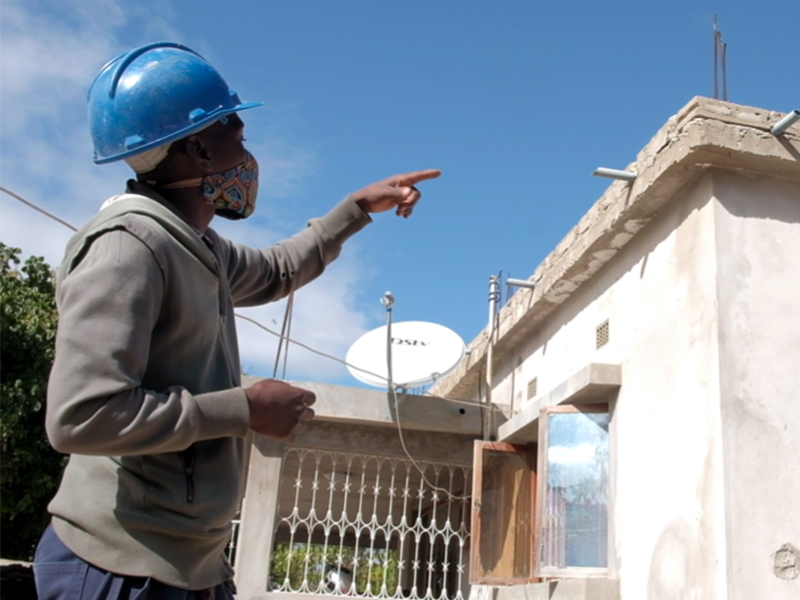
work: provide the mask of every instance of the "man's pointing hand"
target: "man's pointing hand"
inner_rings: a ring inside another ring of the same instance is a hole
[[[415,186],[419,182],[440,177],[441,171],[434,169],[426,170],[393,176],[381,181],[368,185],[352,195],[361,209],[366,213],[379,213],[396,208],[396,215],[406,218],[412,214],[414,206],[422,195]]]

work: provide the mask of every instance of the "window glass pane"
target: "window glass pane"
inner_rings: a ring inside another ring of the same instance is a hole
[[[484,449],[480,507],[481,533],[478,544],[480,576],[488,578],[530,578],[533,532],[531,459],[529,455]]]
[[[607,567],[607,536],[608,438],[609,413],[549,413],[547,424],[546,488],[542,504],[543,511],[541,549],[541,566],[546,567]]]

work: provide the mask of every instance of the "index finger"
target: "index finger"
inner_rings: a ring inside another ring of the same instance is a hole
[[[430,169],[393,176],[392,180],[392,184],[399,186],[412,186],[419,182],[437,178],[441,175],[441,171],[437,169]]]

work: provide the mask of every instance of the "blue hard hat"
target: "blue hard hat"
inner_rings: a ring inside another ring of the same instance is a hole
[[[137,48],[115,58],[105,65],[94,79],[88,95],[88,109],[89,123],[94,146],[94,163],[102,164],[124,159],[188,136],[203,129],[219,119],[234,112],[260,106],[260,102],[243,103],[221,76],[207,61],[194,51],[177,43],[159,42]]]

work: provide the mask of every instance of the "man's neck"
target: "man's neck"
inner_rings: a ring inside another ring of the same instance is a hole
[[[158,192],[176,208],[183,219],[196,230],[203,234],[209,226],[215,215],[215,208],[204,199],[202,192],[202,188],[186,188],[182,189],[157,190]]]

